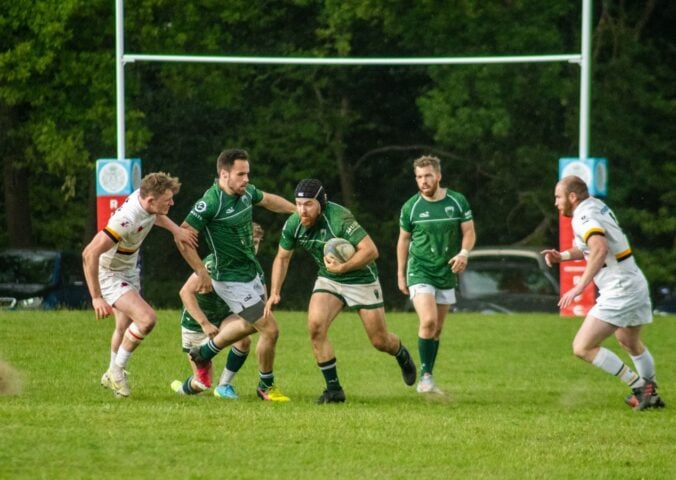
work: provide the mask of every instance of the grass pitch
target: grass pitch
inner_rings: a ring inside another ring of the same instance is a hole
[[[395,359],[372,348],[355,313],[342,313],[332,327],[331,338],[337,353],[339,374],[347,395],[347,404],[317,406],[313,402],[323,389],[323,379],[313,359],[305,328],[305,312],[278,312],[281,329],[275,372],[278,386],[293,399],[290,404],[270,404],[256,399],[257,368],[253,354],[234,381],[241,400],[231,402],[208,395],[181,397],[169,390],[170,381],[185,378],[190,370],[181,349],[177,311],[160,311],[158,326],[132,358],[129,368],[132,397],[121,401],[98,384],[107,365],[112,320],[96,321],[92,312],[0,312],[0,355],[10,366],[13,385],[23,386],[0,396],[0,479],[156,478],[199,479],[435,478],[522,479],[527,478],[672,479],[676,471],[676,317],[657,318],[643,336],[656,360],[661,393],[668,407],[659,411],[633,412],[622,401],[628,390],[618,380],[572,356],[569,347],[580,320],[547,315],[495,316],[461,314],[448,316],[434,378],[449,394],[447,398],[424,397],[403,384]],[[389,328],[400,335],[418,361],[416,341],[417,319],[413,313],[388,314]],[[226,360],[223,353],[214,361],[217,374]],[[620,352],[614,341],[606,342],[613,351]]]

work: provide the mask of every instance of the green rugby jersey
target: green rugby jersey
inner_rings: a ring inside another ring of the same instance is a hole
[[[318,275],[341,283],[352,284],[364,284],[371,283],[377,280],[378,274],[375,262],[370,263],[362,268],[339,275],[328,272],[323,261],[323,251],[325,243],[332,238],[343,238],[356,246],[361,240],[367,236],[367,232],[359,225],[350,211],[344,207],[332,202],[327,202],[326,208],[321,213],[315,225],[308,229],[301,224],[299,213],[294,213],[288,218],[283,228],[279,245],[286,250],[293,250],[298,246],[303,247],[312,257],[319,268]]]
[[[200,232],[204,233],[209,250],[214,256],[214,270],[211,277],[215,280],[222,281],[247,282],[253,280],[261,268],[255,254],[253,245],[252,206],[260,202],[264,193],[249,183],[243,196],[239,196],[226,194],[215,181],[213,186],[207,190],[201,199],[195,204],[184,221]]]
[[[411,233],[411,242],[409,247],[407,267],[407,285],[411,285],[423,283],[430,284],[439,289],[447,289],[454,288],[457,284],[457,276],[452,272],[448,261],[460,251],[462,242],[462,232],[460,224],[473,219],[471,210],[467,199],[460,193],[447,189],[445,197],[439,201],[429,202],[419,192],[405,202],[401,210],[400,219],[400,227],[405,231]]]
[[[201,293],[195,294],[199,308],[203,311],[209,322],[219,328],[222,321],[232,313],[226,303],[213,291],[205,294]],[[184,307],[181,316],[181,326],[189,330],[199,332],[203,331],[200,325]],[[213,255],[208,255],[204,260],[205,265],[210,274],[214,268]]]

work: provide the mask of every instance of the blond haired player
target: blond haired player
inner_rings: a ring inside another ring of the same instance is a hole
[[[178,179],[162,172],[147,174],[141,181],[140,188],[131,194],[109,220],[107,226],[95,236],[83,251],[83,268],[97,320],[114,313],[116,323],[111,340],[111,356],[108,370],[102,375],[101,384],[113,390],[116,396],[127,397],[130,393],[125,370],[132,354],[157,323],[155,311],[140,295],[140,272],[137,266],[139,250],[143,241],[155,224],[170,231],[178,242],[196,246],[196,236],[190,232],[180,228],[166,216],[173,203],[173,197],[181,189]]]

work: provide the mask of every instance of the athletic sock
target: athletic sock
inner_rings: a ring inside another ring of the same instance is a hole
[[[436,339],[433,340],[433,345],[434,345],[432,358],[430,367],[429,368],[430,374],[433,370],[436,362],[437,354],[439,349],[439,345],[440,341]]]
[[[222,349],[216,345],[211,338],[209,341],[200,347],[200,357],[206,361],[210,360],[218,354]]]
[[[436,341],[432,338],[428,339],[418,337],[418,347],[420,358],[421,365],[420,368],[420,374],[421,378],[425,373],[431,374],[433,369],[436,351],[435,344]]]
[[[114,368],[118,368],[122,369],[126,368],[127,365],[133,352],[128,351],[121,346],[120,346],[117,353],[114,363]]]
[[[259,382],[258,387],[264,390],[268,389],[274,385],[274,376],[273,371],[263,372],[259,371]]]
[[[337,373],[337,362],[335,357],[325,362],[318,362],[318,366],[320,369],[325,379],[327,390],[342,390],[339,380]]]
[[[598,352],[592,363],[606,372],[618,377],[625,383],[632,388],[638,388],[644,385],[643,379],[626,365],[615,353],[603,347],[601,347]]]
[[[644,352],[637,356],[630,356],[634,364],[635,368],[637,372],[642,378],[647,379],[654,381],[656,373],[655,368],[654,360],[651,354],[647,348],[645,348]]]
[[[115,365],[115,361],[117,353],[112,351],[111,350],[110,357],[109,369],[114,367]]]
[[[193,376],[191,375],[184,381],[181,390],[178,392],[181,392],[186,395],[193,395],[199,393],[199,391],[194,390],[191,383],[193,379]]]
[[[229,383],[233,376],[237,373],[244,363],[249,355],[249,351],[244,352],[235,347],[231,347],[228,353],[228,359],[225,363],[225,370],[223,370],[223,376],[227,372],[233,374],[228,378],[226,383]]]

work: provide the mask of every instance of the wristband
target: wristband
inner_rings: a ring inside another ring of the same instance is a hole
[[[467,258],[469,254],[469,252],[468,250],[463,248],[463,250],[462,248],[458,254],[458,255],[463,256]]]
[[[572,256],[570,252],[567,250],[565,251],[560,253],[560,256],[562,261],[566,261],[570,260]]]

